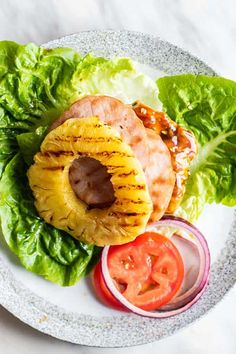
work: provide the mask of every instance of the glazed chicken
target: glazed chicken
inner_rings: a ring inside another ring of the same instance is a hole
[[[169,150],[171,157],[173,169],[175,173],[175,182],[173,192],[168,207],[165,212],[171,214],[176,210],[182,199],[185,191],[185,187],[189,176],[189,168],[192,161],[197,153],[197,146],[194,134],[172,120],[163,112],[158,112],[138,101],[133,104],[133,108],[138,117],[142,120],[145,127],[154,131],[159,135]]]

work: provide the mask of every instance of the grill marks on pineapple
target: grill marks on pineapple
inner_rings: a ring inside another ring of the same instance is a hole
[[[58,157],[62,155],[65,156],[84,156],[89,157],[93,156],[102,157],[119,157],[134,158],[131,155],[123,152],[117,151],[106,151],[94,152],[92,153],[88,151],[78,152],[70,150],[46,150],[42,152],[42,155],[45,156],[49,157],[51,155],[55,155],[53,156]],[[112,166],[115,167],[117,166]]]
[[[139,184],[135,185],[137,184],[128,184],[124,185],[117,185],[116,188],[118,190],[127,190],[131,191],[132,189],[132,191],[139,190],[143,190],[143,192],[146,188],[146,185]]]
[[[65,167],[66,166],[45,166],[47,167],[42,167],[43,170],[56,171],[61,170],[59,171],[63,171]]]
[[[107,158],[115,156],[116,157],[122,157],[133,158],[133,156],[127,153],[118,151],[102,151],[100,152],[95,153],[92,155],[98,156],[107,157]]]
[[[123,200],[116,200],[114,204],[118,206],[123,206],[131,204],[141,205],[145,204],[143,200],[134,200],[126,198],[121,199]]]
[[[121,169],[125,167],[124,165],[119,165],[121,166],[117,165],[108,165],[106,166],[108,170],[113,171],[119,169]]]
[[[126,173],[122,173],[118,174],[118,177],[123,178],[125,178],[131,176],[137,176],[137,170],[136,172],[133,168],[132,170]]]
[[[56,136],[54,139],[59,142],[62,143],[74,142],[89,143],[117,143],[121,142],[121,139],[117,137],[97,137],[89,136],[85,137],[81,135],[76,136],[72,135],[73,136],[68,136],[64,137]]]
[[[129,217],[134,216],[134,217],[147,215],[147,213],[145,212],[125,212],[113,211],[108,214],[110,216],[125,217]]]
[[[58,150],[55,151],[53,150],[47,150],[41,153],[43,156],[50,157],[50,155],[54,155],[55,157],[66,156],[73,156],[76,154],[72,151]]]

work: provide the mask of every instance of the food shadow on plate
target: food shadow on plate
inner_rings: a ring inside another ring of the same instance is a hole
[[[117,309],[107,307],[107,305],[103,304],[103,303],[99,298],[97,295],[93,285],[92,277],[92,273],[88,275],[83,279],[84,286],[85,284],[86,294],[89,294],[89,297],[93,297],[91,298],[97,303],[95,304],[99,305],[100,310],[104,311],[105,308],[106,313],[109,313],[114,314],[114,311],[121,314],[121,312],[116,310]]]

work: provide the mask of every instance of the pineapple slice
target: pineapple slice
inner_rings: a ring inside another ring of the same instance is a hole
[[[130,147],[122,141],[117,131],[101,122],[98,117],[88,117],[90,118],[70,119],[66,121],[47,135],[41,146],[41,151],[35,155],[34,163],[28,170],[29,183],[35,198],[35,205],[41,217],[48,223],[57,228],[65,231],[74,237],[86,243],[101,246],[127,243],[135,238],[144,231],[152,210],[152,205],[143,171],[141,165],[134,155]],[[88,209],[88,205],[77,197],[69,181],[69,170],[74,160],[80,157],[90,157],[98,160],[102,165],[106,166],[108,172],[111,176],[111,182],[113,186],[115,195],[115,201],[110,207],[103,209]]]

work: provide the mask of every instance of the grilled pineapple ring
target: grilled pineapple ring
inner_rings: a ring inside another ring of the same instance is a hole
[[[35,205],[41,217],[48,223],[57,228],[65,231],[77,239],[90,244],[95,244],[99,246],[121,244],[129,242],[143,232],[145,228],[152,210],[152,205],[143,171],[141,165],[134,155],[130,147],[122,141],[117,131],[104,124],[96,117],[69,119],[48,134],[41,145],[41,151],[35,155],[33,164],[28,171],[29,183],[35,198]],[[88,210],[88,206],[75,195],[69,180],[69,169],[74,160],[79,157],[89,157],[97,159],[102,165],[106,166],[107,170],[110,175],[116,198],[114,202],[110,207],[103,209],[94,209]]]

